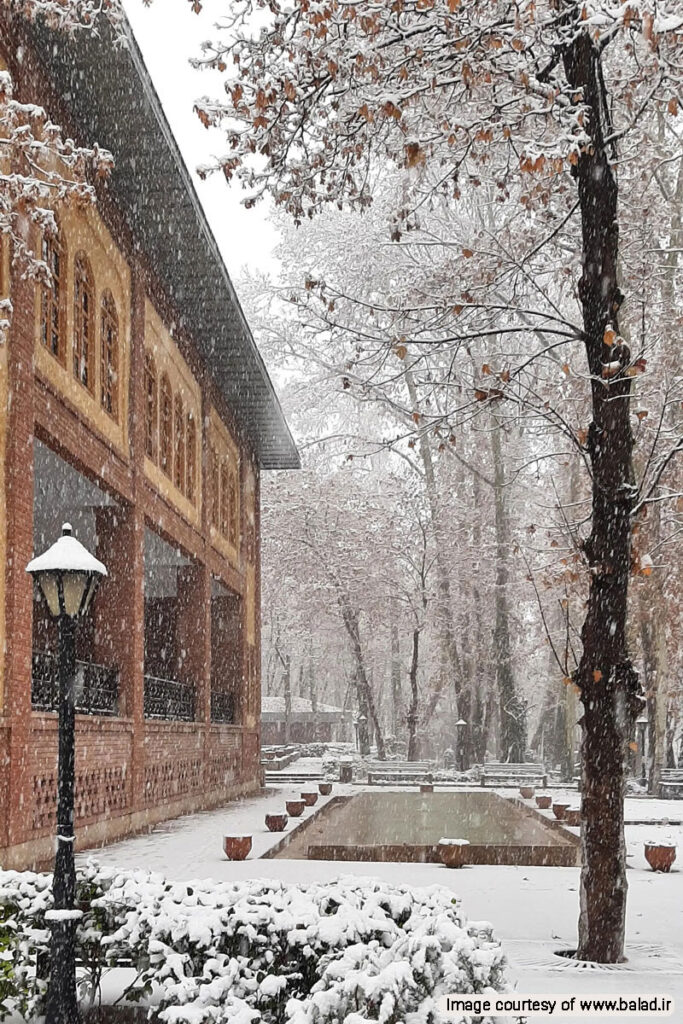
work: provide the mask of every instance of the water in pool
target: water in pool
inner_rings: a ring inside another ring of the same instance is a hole
[[[543,863],[542,851],[575,846],[570,837],[518,803],[489,792],[438,792],[428,793],[382,791],[375,793],[362,792],[350,798],[331,802],[314,818],[307,822],[275,856],[297,859],[309,857],[309,848],[363,848],[366,855],[371,847],[404,846],[422,849],[437,844],[441,837],[465,839],[474,847],[538,848]],[[330,856],[329,850],[320,856]],[[511,848],[511,863],[515,855]]]

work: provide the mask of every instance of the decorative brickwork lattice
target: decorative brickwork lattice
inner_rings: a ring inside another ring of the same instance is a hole
[[[211,790],[224,788],[229,786],[237,781],[239,772],[239,749],[234,749],[209,758],[207,770],[207,789]]]
[[[75,812],[77,821],[91,819],[124,812],[130,806],[130,795],[127,782],[125,765],[116,767],[99,768],[77,772],[75,782]],[[56,826],[57,780],[56,771],[45,775],[37,775],[33,777],[33,803],[32,826],[34,831],[42,831]]]
[[[125,765],[118,767],[102,768],[86,771],[77,772],[75,790],[75,810],[77,819],[88,819],[125,811],[131,802],[127,784]]]
[[[156,805],[191,792],[201,789],[203,784],[202,773],[202,758],[192,758],[147,764],[145,768],[145,801],[147,805]]]
[[[32,826],[34,831],[41,831],[56,825],[57,779],[56,772],[41,776],[33,776],[33,805]]]
[[[252,779],[257,776],[259,763],[259,742],[258,735],[254,733],[245,733],[243,737],[243,756],[241,768],[241,779],[246,780]]]

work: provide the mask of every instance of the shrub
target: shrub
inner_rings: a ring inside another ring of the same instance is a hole
[[[135,979],[126,995],[129,1000],[146,1000],[154,989],[159,1004],[155,1011],[163,1024],[321,1024],[381,1022],[385,1024],[435,1024],[441,1019],[436,1006],[439,996],[448,992],[480,992],[505,989],[504,956],[488,925],[465,924],[453,895],[440,887],[411,890],[369,880],[343,879],[331,884],[289,885],[273,881],[175,884],[147,872],[104,871],[91,864],[79,877],[79,897],[85,910],[78,927],[78,954],[89,966],[89,984],[99,983],[99,971],[125,960],[135,968]],[[45,983],[35,980],[35,957],[48,947],[44,915],[50,904],[49,876],[0,872],[0,904],[8,930],[16,980],[15,991],[1,1002],[5,1014],[16,1012],[33,1021],[40,1011]]]

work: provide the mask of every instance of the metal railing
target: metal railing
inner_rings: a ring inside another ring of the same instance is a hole
[[[235,701],[233,693],[227,692],[211,691],[211,721],[215,723],[230,724],[235,723]]]
[[[119,668],[76,660],[75,707],[77,713],[90,715],[115,716],[119,714]],[[57,656],[43,651],[34,651],[32,657],[32,706],[34,710],[53,712],[57,712],[59,707],[59,664]]]
[[[144,717],[149,718],[183,721],[194,721],[195,715],[195,689],[194,685],[164,678],[146,675],[144,679]]]

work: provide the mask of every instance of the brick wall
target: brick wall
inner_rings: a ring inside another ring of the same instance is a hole
[[[122,383],[128,387],[127,448],[116,448],[77,402],[60,392],[58,377],[36,372],[36,299],[33,285],[13,273],[11,284],[14,313],[8,345],[8,383],[12,399],[6,412],[7,442],[4,487],[7,533],[5,621],[4,699],[0,706],[0,865],[20,868],[48,864],[53,852],[57,757],[57,717],[31,710],[32,584],[24,569],[33,554],[33,441],[35,436],[114,497],[119,511],[98,510],[98,555],[108,563],[112,576],[97,596],[93,617],[110,625],[106,632],[95,631],[95,654],[120,668],[121,718],[77,717],[76,772],[77,848],[102,843],[145,828],[166,817],[210,807],[259,786],[259,634],[258,527],[256,541],[256,637],[249,658],[244,651],[242,684],[249,721],[248,727],[212,725],[209,720],[210,692],[209,606],[196,615],[197,601],[208,600],[211,573],[237,594],[244,597],[246,563],[243,549],[239,566],[232,565],[210,541],[207,494],[203,493],[201,522],[192,522],[158,492],[144,473],[144,309],[149,297],[167,324],[183,318],[159,288],[150,259],[139,251],[106,191],[98,185],[98,212],[130,269],[130,380]],[[197,572],[184,626],[192,673],[201,686],[195,723],[149,722],[143,718],[144,527],[149,526],[195,561]],[[185,330],[173,336],[200,385],[203,412],[215,405],[232,435],[237,437],[235,420]],[[44,103],[68,128],[68,112],[60,109],[41,70],[28,59],[12,69],[21,99]],[[206,444],[202,444],[200,484],[206,489]],[[253,454],[242,442],[240,453],[243,466],[254,463]]]

